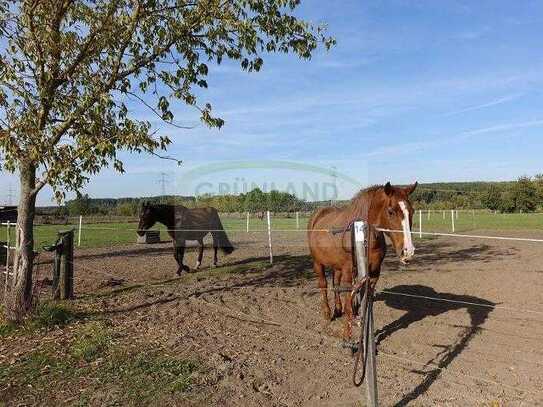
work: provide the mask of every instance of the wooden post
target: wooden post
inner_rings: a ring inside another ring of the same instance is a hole
[[[57,240],[57,244],[54,250],[53,272],[52,287],[52,296],[54,300],[58,300],[61,298],[60,283],[60,278],[61,252],[62,248],[60,247],[61,242]]]
[[[20,250],[21,230],[18,224],[14,224],[15,232],[15,253],[13,261],[12,272],[12,279],[11,281],[12,287],[15,287],[17,283],[17,272],[19,268],[19,258],[18,254]]]
[[[54,299],[71,299],[74,297],[73,284],[73,260],[74,238],[74,229],[67,231],[62,231],[58,233],[58,239],[56,245],[54,248],[55,254],[53,274],[53,283],[52,287]]]
[[[452,228],[452,233],[455,233],[455,211],[453,210],[451,210],[451,214]]]
[[[428,220],[430,220],[431,216],[431,210],[428,210]]]
[[[442,212],[443,219],[445,220],[446,218],[446,213],[444,209]]]
[[[6,257],[5,276],[4,297],[5,298],[6,298],[7,292],[8,282],[10,271],[9,263],[10,259],[10,221],[7,222],[6,237]]]
[[[82,246],[81,245],[81,241],[82,225],[82,215],[80,215],[79,222],[78,239],[78,247]]]
[[[422,238],[422,210],[419,210],[419,238]]]
[[[364,359],[366,376],[365,376],[367,395],[367,405],[373,407],[378,407],[378,401],[377,377],[376,368],[376,352],[374,332],[373,305],[373,290],[369,289],[367,298],[363,299],[364,293],[359,292],[359,304],[361,304],[359,312],[363,315],[364,325],[361,329],[361,335],[368,331],[369,335],[364,342],[364,349],[357,350],[368,356]],[[368,276],[368,265],[367,246],[368,226],[366,222],[362,221],[356,221],[353,228],[357,269],[357,277],[359,282]]]
[[[299,213],[297,210],[296,215],[296,228],[299,229]]]
[[[248,234],[249,231],[249,226],[250,218],[250,214],[251,213],[247,212],[246,217],[246,230]]]
[[[273,258],[272,243],[271,224],[271,220],[270,211],[267,211],[267,222],[268,232],[269,250],[270,260],[270,264],[273,264]]]

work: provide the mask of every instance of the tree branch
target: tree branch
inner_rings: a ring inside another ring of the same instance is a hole
[[[196,128],[198,126],[184,126],[178,125],[170,121],[164,119],[159,112],[142,99],[141,97],[134,93],[129,91],[126,91],[126,95],[127,94],[135,98],[151,111],[159,118],[165,123],[177,128],[191,130]]]

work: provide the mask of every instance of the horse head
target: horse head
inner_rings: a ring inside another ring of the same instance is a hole
[[[153,206],[148,203],[149,202],[144,201],[141,208],[139,218],[139,222],[137,232],[138,236],[144,236],[147,229],[151,228],[156,222]]]
[[[378,206],[379,212],[377,215],[377,226],[386,230],[385,232],[390,239],[402,264],[407,264],[413,257],[415,252],[411,232],[413,216],[414,211],[411,203],[409,197],[414,191],[418,184],[417,182],[407,187],[394,187],[388,182],[383,189],[383,194],[381,198],[382,204]]]

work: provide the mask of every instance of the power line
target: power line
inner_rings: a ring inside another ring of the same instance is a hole
[[[158,175],[160,176],[158,182],[160,184],[161,188],[161,195],[164,196],[166,195],[166,186],[170,181],[167,179],[169,176],[170,175],[164,172],[162,172]]]
[[[7,196],[7,205],[10,206],[12,205],[13,200],[14,196],[13,189],[11,184],[9,184]]]

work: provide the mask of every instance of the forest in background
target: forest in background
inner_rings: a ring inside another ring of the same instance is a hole
[[[40,208],[38,212],[43,215],[68,216],[88,215],[137,216],[142,203],[182,204],[188,207],[213,206],[221,212],[247,212],[254,213],[268,210],[275,212],[311,211],[320,206],[342,205],[349,201],[306,202],[289,193],[276,191],[264,192],[257,188],[245,194],[233,195],[206,195],[197,197],[172,195],[151,197],[110,199],[94,198],[84,195],[66,202],[65,206]],[[515,181],[493,182],[466,182],[430,183],[420,184],[412,196],[412,200],[416,209],[486,209],[506,213],[543,211],[543,173],[532,177],[524,176]]]

